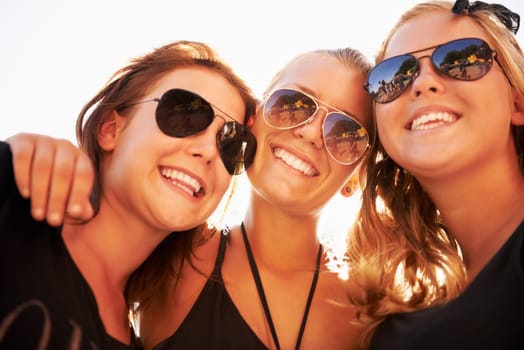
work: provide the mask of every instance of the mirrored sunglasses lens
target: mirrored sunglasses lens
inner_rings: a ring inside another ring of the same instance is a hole
[[[174,89],[166,92],[161,98],[156,111],[156,119],[158,126],[162,132],[169,136],[182,138],[196,134],[204,130],[210,125],[214,118],[214,112],[210,104],[201,97],[189,91],[178,89]]]
[[[357,161],[365,152],[369,144],[369,136],[365,128],[355,120],[339,113],[329,113],[325,118],[323,130],[324,136],[324,142],[327,150],[333,158],[342,164],[348,165]]]
[[[461,39],[443,45],[436,49],[432,55],[432,61],[435,67],[445,74],[453,78],[466,81],[479,79],[484,76],[488,72],[492,65],[492,51],[484,41],[479,39]]]
[[[241,173],[252,164],[256,150],[256,140],[253,134],[243,126],[234,122],[226,122],[217,135],[217,142],[221,158],[227,170],[230,175],[237,175]]]
[[[398,97],[407,87],[411,82],[418,69],[418,63],[415,57],[408,55],[401,55],[385,60],[374,67],[370,73],[368,79],[366,86],[367,90],[375,101],[381,103],[386,103],[391,101]]]
[[[276,91],[270,95],[264,106],[264,118],[269,125],[276,128],[289,128],[301,124],[313,115],[317,108],[315,101],[301,92],[289,89],[282,89]]]

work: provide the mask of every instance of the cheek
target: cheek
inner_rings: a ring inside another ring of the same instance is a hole
[[[262,118],[263,117],[258,117],[255,122],[251,130],[256,139],[257,143],[257,149],[255,155],[255,159],[254,164],[250,167],[253,167],[258,161],[256,160],[263,158],[267,150],[267,144],[268,136],[275,133],[280,131],[266,125]]]
[[[120,137],[138,148],[143,147],[147,148],[150,145],[154,145],[157,141],[162,140],[167,136],[159,130],[154,117],[143,115],[136,115],[131,118],[126,126],[121,131]]]
[[[379,140],[386,150],[391,149],[391,140],[395,138],[394,135],[396,128],[403,128],[402,124],[399,120],[398,125],[394,125],[395,115],[399,113],[394,107],[393,105],[381,105],[376,107],[375,118],[377,131]]]
[[[377,127],[381,127],[386,123],[388,123],[392,116],[399,113],[399,107],[396,107],[400,104],[395,100],[391,102],[384,104],[376,104],[375,109],[375,120]]]
[[[387,106],[383,105],[378,105],[375,109],[375,124],[378,131],[382,134],[380,131],[385,128],[385,123],[386,125],[388,121],[386,115],[390,115],[391,111]]]
[[[337,163],[336,164],[331,166],[332,170],[332,176],[334,185],[332,186],[339,188],[351,177],[360,163],[361,162],[357,162],[357,163],[350,165],[341,165]]]
[[[251,132],[254,134],[257,139],[267,133],[267,129],[268,127],[264,121],[262,116],[261,115],[257,115],[254,120],[251,128]]]

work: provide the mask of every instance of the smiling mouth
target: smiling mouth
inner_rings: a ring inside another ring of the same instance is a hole
[[[197,198],[201,198],[205,195],[205,191],[201,183],[195,178],[184,172],[170,168],[161,167],[160,171],[162,176],[172,183],[174,185],[181,189],[190,195]]]
[[[318,176],[319,174],[318,170],[311,164],[297,157],[285,150],[279,147],[276,147],[272,149],[274,156],[278,159],[282,160],[285,164],[303,174],[310,177],[314,176]]]
[[[439,127],[448,124],[452,123],[458,119],[455,115],[448,113],[440,112],[438,113],[433,113],[425,114],[413,120],[409,128],[409,129],[414,131],[419,130],[426,130]]]

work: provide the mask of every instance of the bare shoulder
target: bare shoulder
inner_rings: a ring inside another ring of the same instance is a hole
[[[316,346],[332,349],[361,349],[361,336],[363,331],[363,327],[357,320],[357,309],[350,303],[346,294],[343,280],[339,278],[337,274],[327,270],[320,273],[315,298],[316,300],[312,307],[311,313],[308,323],[309,333],[311,337],[308,342],[312,350]]]

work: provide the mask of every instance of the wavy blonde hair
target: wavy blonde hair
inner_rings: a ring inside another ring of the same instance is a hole
[[[434,203],[415,178],[388,157],[379,140],[374,145],[367,159],[361,175],[367,179],[362,196],[362,206],[358,214],[356,223],[348,239],[348,256],[351,267],[348,283],[348,294],[352,302],[359,307],[359,319],[367,325],[364,342],[368,342],[376,326],[389,314],[406,312],[442,303],[454,298],[461,292],[466,284],[466,273],[458,244],[453,236],[446,228]],[[524,96],[524,57],[514,35],[488,10],[479,10],[466,15],[476,21],[491,40],[497,53],[497,59],[507,78],[517,94]],[[402,15],[383,43],[376,58],[376,63],[381,62],[392,37],[399,27],[413,19],[431,12],[450,12],[454,4],[447,1],[431,1],[416,5]],[[519,158],[521,171],[524,175],[524,127],[511,125],[512,134]]]

